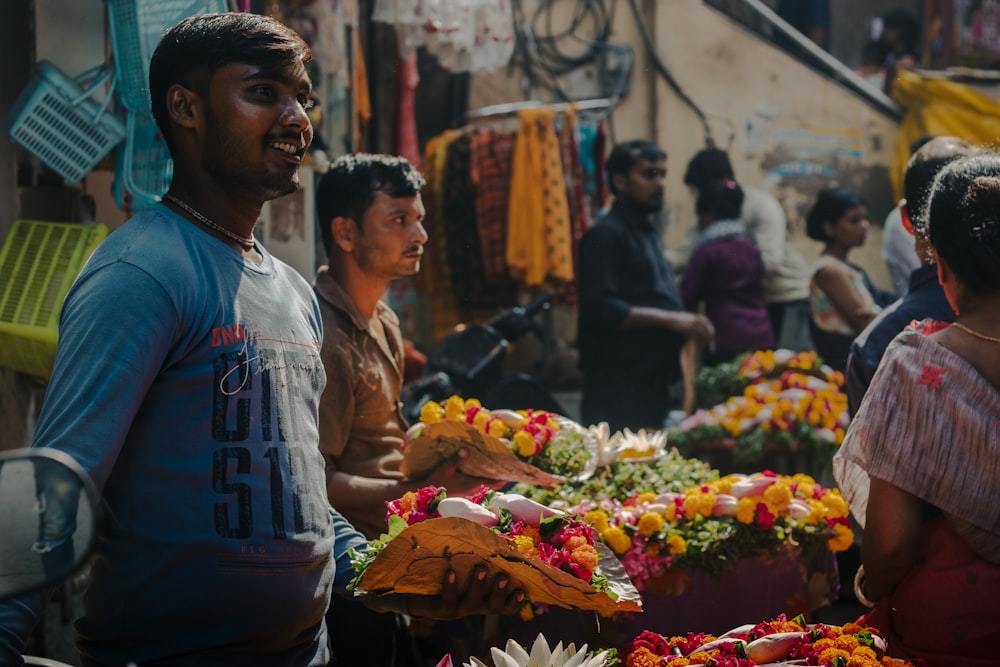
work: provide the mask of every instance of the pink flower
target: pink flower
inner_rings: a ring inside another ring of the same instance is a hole
[[[772,513],[764,502],[757,502],[757,513],[756,520],[759,526],[765,530],[771,529],[774,525],[776,518],[775,514]]]
[[[645,648],[656,655],[665,656],[669,654],[670,650],[670,646],[667,638],[657,633],[648,630],[644,630],[636,637],[630,643],[624,651],[626,655],[640,648]]]

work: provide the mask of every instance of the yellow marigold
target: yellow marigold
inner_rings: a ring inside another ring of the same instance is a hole
[[[736,517],[739,522],[745,524],[752,524],[755,518],[756,507],[756,503],[753,499],[747,498],[743,498],[739,500],[736,513]]]
[[[675,503],[669,503],[666,508],[662,513],[662,514],[666,521],[671,522],[676,522],[677,518],[677,507]]]
[[[537,447],[534,437],[525,431],[519,431],[513,435],[513,440],[517,453],[521,456],[526,458],[535,455]]]
[[[650,537],[656,534],[662,529],[664,523],[664,519],[658,512],[646,512],[640,516],[637,525],[638,533],[646,537]]]
[[[764,501],[774,513],[787,509],[793,496],[789,487],[784,481],[773,484],[766,489],[764,493]]]
[[[508,433],[509,429],[503,421],[499,419],[494,419],[489,422],[488,431],[488,435],[498,438],[505,437]]]
[[[452,421],[465,421],[466,414],[465,407],[465,403],[463,399],[457,395],[453,395],[446,400],[444,408],[446,419]]]
[[[858,640],[851,634],[844,634],[835,639],[834,646],[837,648],[853,653],[859,646]]]
[[[827,510],[827,515],[833,518],[837,518],[847,516],[849,512],[849,508],[846,502],[840,493],[839,489],[832,489],[823,497],[822,502]]]
[[[796,496],[812,500],[815,490],[815,483],[811,481],[807,482],[803,481],[799,481],[796,490]]]
[[[608,514],[602,509],[594,509],[587,512],[584,516],[584,520],[598,531],[598,533],[603,533],[610,527]]]
[[[689,659],[685,657],[672,658],[667,664],[666,667],[687,667],[692,664]]]
[[[742,479],[730,474],[720,478],[710,484],[710,488],[717,494],[728,494],[731,492],[733,483]]]
[[[650,504],[655,501],[656,494],[651,492],[646,492],[638,494],[635,498],[636,505]]]
[[[659,667],[661,664],[661,657],[645,647],[639,647],[630,653],[626,660],[626,667]]]
[[[438,403],[434,401],[427,401],[422,407],[420,411],[420,421],[426,424],[434,424],[443,421],[445,413],[444,408]]]
[[[602,540],[617,554],[622,554],[627,551],[631,544],[631,540],[620,527],[611,527],[606,530],[601,532]]]
[[[687,548],[686,541],[682,536],[674,534],[670,536],[668,540],[669,554],[672,555],[679,555],[685,553]]]
[[[519,616],[522,621],[527,622],[533,620],[535,615],[534,610],[530,602],[526,602],[521,605],[519,612]]]
[[[464,408],[467,410],[474,407],[478,407],[481,408],[482,406],[481,402],[477,399],[473,398],[466,398],[464,401]]]
[[[478,411],[473,419],[473,425],[476,430],[481,433],[486,433],[491,419],[491,416],[485,411]]]
[[[690,521],[700,514],[707,517],[711,517],[716,500],[715,494],[709,493],[703,493],[699,491],[687,495],[684,500],[684,509],[685,517]]]
[[[833,526],[834,536],[828,539],[828,548],[833,552],[843,551],[850,547],[853,542],[854,535],[851,528],[842,524],[836,524]]]
[[[530,557],[537,556],[539,553],[535,543],[530,536],[522,534],[514,536],[512,539],[519,553],[523,554]]]
[[[842,658],[846,659],[850,657],[849,653],[841,649],[831,647],[823,650],[819,655],[818,660],[819,664],[828,664],[837,658]]]

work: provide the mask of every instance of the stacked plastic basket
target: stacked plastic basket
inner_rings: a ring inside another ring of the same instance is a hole
[[[114,191],[119,207],[137,210],[156,203],[169,187],[172,176],[172,162],[165,142],[152,115],[148,82],[148,74],[151,57],[163,33],[182,18],[213,12],[228,11],[228,0],[105,0],[107,5],[114,66],[118,85],[118,97],[126,128],[125,142],[116,153]]]

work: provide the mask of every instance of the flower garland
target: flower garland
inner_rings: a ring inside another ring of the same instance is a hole
[[[418,434],[422,426],[447,421],[452,421],[467,424],[479,432],[507,442],[514,453],[527,463],[552,474],[573,477],[591,472],[596,465],[596,447],[587,444],[588,433],[581,427],[575,428],[571,421],[546,411],[529,409],[517,411],[501,410],[491,411],[483,407],[479,400],[454,395],[439,403],[431,401],[425,403],[420,412],[420,422],[411,429],[410,436]]]
[[[595,546],[597,539],[594,529],[579,518],[556,511],[521,496],[496,492],[484,486],[474,495],[466,497],[449,497],[443,487],[427,486],[386,503],[388,532],[370,543],[366,552],[352,552],[352,564],[357,575],[348,587],[354,589],[365,570],[389,542],[411,525],[431,519],[446,516],[465,518],[487,527],[499,536],[513,543],[520,554],[538,559],[587,583],[596,590],[610,594],[609,583],[599,567],[599,555]]]
[[[691,665],[705,665],[711,667],[753,667],[757,665],[782,663],[815,665],[821,667],[913,667],[912,663],[886,656],[886,643],[876,630],[850,623],[840,626],[821,624],[807,624],[801,616],[791,620],[780,614],[775,620],[736,628],[718,637],[702,632],[669,637],[647,630],[635,637],[622,652],[625,667],[687,667]]]
[[[741,392],[709,409],[701,409],[668,431],[669,441],[689,454],[700,447],[734,441],[733,461],[744,464],[760,462],[766,450],[775,450],[787,452],[808,451],[826,458],[831,457],[843,440],[849,420],[843,374],[825,366],[816,366],[818,359],[813,351],[794,355],[786,350],[755,352],[746,356],[735,368],[735,373],[745,384]]]
[[[726,566],[742,559],[775,554],[792,543],[810,555],[824,549],[839,551],[847,549],[854,540],[847,506],[838,489],[825,489],[807,475],[782,476],[766,471],[752,476],[733,474],[681,492],[632,494],[623,499],[604,498],[582,502],[569,509],[595,528],[601,539],[620,559],[637,589],[646,590],[659,577],[671,570],[701,570],[718,577]]]

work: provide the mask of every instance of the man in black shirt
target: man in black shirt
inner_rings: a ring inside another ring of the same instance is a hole
[[[612,430],[662,427],[669,408],[670,388],[681,378],[679,351],[689,336],[710,348],[714,345],[714,327],[706,317],[685,311],[653,217],[663,206],[666,154],[652,142],[637,140],[615,145],[605,165],[614,202],[607,214],[584,234],[580,244],[578,345],[584,381],[581,412],[583,424],[606,422]]]

